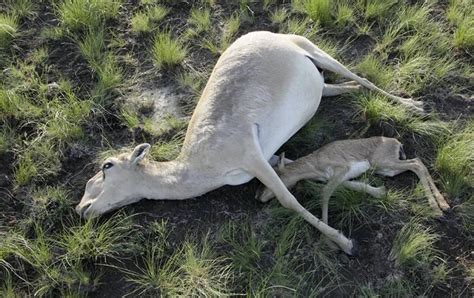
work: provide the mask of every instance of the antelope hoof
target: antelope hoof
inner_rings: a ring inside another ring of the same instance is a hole
[[[444,221],[443,220],[445,217],[445,215],[441,209],[437,208],[433,210],[433,214],[436,219],[440,220]]]
[[[442,211],[447,212],[451,211],[451,209],[449,205],[441,195],[441,198],[437,198],[437,201],[439,206]]]
[[[351,239],[352,247],[351,252],[348,254],[355,257],[359,255],[359,245],[357,241],[353,239]]]
[[[359,255],[359,247],[358,243],[354,239],[350,239],[350,244],[348,248],[343,250],[347,255],[355,257]]]
[[[267,189],[261,190],[261,189],[256,191],[255,199],[263,203],[269,202],[271,198],[272,200],[273,194],[273,193]]]

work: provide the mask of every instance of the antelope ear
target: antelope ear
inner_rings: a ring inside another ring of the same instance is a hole
[[[135,147],[135,148],[131,154],[130,159],[130,163],[131,165],[135,165],[143,159],[145,159],[144,158],[148,152],[151,146],[151,145],[147,143],[143,143]]]
[[[279,171],[283,171],[285,166],[284,162],[285,158],[285,154],[283,151],[279,157],[278,162],[278,169]]]

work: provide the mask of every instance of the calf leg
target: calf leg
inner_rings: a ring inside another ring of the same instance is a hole
[[[335,174],[329,178],[326,185],[322,188],[322,218],[327,225],[328,221],[328,203],[331,196],[338,186],[344,182],[357,177],[361,175],[365,172],[370,168],[370,163],[367,161],[363,161],[354,163],[349,166],[342,166],[338,163],[334,163],[331,168]]]
[[[383,187],[374,187],[368,184],[362,182],[356,181],[345,181],[341,184],[345,187],[358,192],[364,192],[376,198],[381,198],[386,195],[386,188],[382,186]]]
[[[255,152],[251,159],[247,161],[244,167],[250,174],[252,174],[274,193],[277,199],[283,206],[296,212],[312,225],[318,229],[323,234],[338,245],[343,251],[350,255],[352,255],[356,253],[353,241],[348,239],[340,232],[324,223],[299,204],[295,197],[290,193],[268,162],[264,158],[255,132],[254,131],[253,142],[254,140],[253,152]]]
[[[377,164],[376,172],[386,176],[394,176],[403,172],[407,171],[411,171],[415,173],[418,177],[423,187],[428,200],[430,206],[434,212],[436,216],[442,216],[443,214],[438,203],[438,201],[433,192],[432,187],[436,187],[432,181],[431,177],[428,172],[421,160],[417,159],[405,160],[399,160],[385,161],[381,164]],[[441,196],[442,200],[440,200],[444,208],[449,208],[449,206],[444,199],[441,194],[438,195]]]

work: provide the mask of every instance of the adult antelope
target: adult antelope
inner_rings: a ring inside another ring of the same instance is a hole
[[[195,197],[222,186],[243,184],[256,177],[273,192],[282,205],[297,212],[348,254],[355,254],[354,243],[307,211],[286,188],[269,162],[275,152],[315,114],[322,96],[332,96],[357,90],[361,85],[380,92],[395,101],[422,113],[421,103],[391,95],[350,71],[304,37],[266,32],[254,32],[243,36],[236,41],[222,54],[213,71],[191,118],[181,152],[176,160],[158,163],[142,161],[150,148],[149,144],[138,145],[131,154],[108,158],[103,164],[101,171],[88,181],[84,195],[76,210],[83,217],[95,216],[138,201],[144,198],[160,200],[180,200]],[[345,84],[335,85],[325,84],[321,69],[334,72],[353,81]]]

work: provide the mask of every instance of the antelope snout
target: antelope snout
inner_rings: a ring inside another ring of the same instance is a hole
[[[82,202],[78,204],[75,209],[76,213],[78,213],[79,216],[83,218],[87,218],[88,216],[89,211],[92,204],[92,201],[88,201],[84,203],[81,201]]]

